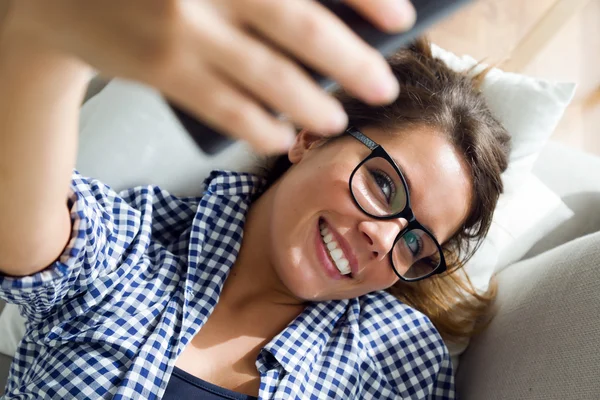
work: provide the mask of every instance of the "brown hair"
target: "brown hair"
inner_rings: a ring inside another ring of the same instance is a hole
[[[340,90],[334,95],[341,102],[349,116],[349,125],[359,128],[374,127],[390,130],[423,126],[430,126],[443,133],[463,156],[469,167],[473,185],[473,194],[469,213],[462,227],[443,246],[448,268],[447,272],[413,283],[399,281],[387,290],[397,298],[427,315],[443,337],[448,340],[469,337],[484,327],[489,315],[488,309],[496,295],[496,285],[493,281],[486,293],[478,293],[461,269],[481,244],[490,226],[496,203],[503,189],[501,174],[507,167],[510,148],[510,138],[505,129],[492,114],[478,88],[486,71],[474,77],[470,70],[461,74],[448,68],[444,62],[432,56],[430,44],[426,39],[419,39],[408,48],[400,51],[387,59],[401,86],[399,97],[392,104],[384,106],[370,106]],[[291,165],[286,155],[277,158],[267,172],[268,186],[283,175]]]

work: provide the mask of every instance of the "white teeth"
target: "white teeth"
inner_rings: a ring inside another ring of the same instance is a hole
[[[341,273],[343,275],[349,274],[351,271],[348,260],[344,258],[339,258],[341,259],[335,260],[335,263],[338,269]]]
[[[340,249],[336,249],[329,252],[334,260],[338,260],[342,258],[343,256],[343,251]]]
[[[334,261],[334,263],[342,275],[347,275],[351,273],[351,270],[349,266],[349,261],[345,258],[342,250],[338,248],[338,244],[335,240],[332,233],[328,229],[325,224],[320,224],[320,229],[323,240],[328,250],[331,257]]]

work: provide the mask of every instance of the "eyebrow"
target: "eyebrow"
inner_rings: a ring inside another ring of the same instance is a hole
[[[402,174],[406,182],[408,187],[409,193],[412,193],[412,187],[410,179],[408,175],[402,167],[402,165],[399,161],[399,160],[390,155],[390,156],[394,161]],[[421,225],[427,229],[434,237],[439,244],[439,241],[432,228],[424,223],[418,219],[417,219]],[[413,213],[414,215],[414,211],[413,209]],[[416,219],[416,214],[415,217]]]

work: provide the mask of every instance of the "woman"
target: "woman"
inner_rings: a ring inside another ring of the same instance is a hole
[[[457,338],[472,333],[471,319],[485,304],[485,298],[474,298],[461,289],[469,286],[449,272],[459,269],[472,240],[483,238],[502,187],[500,175],[507,165],[508,135],[488,110],[470,78],[452,72],[432,57],[426,43],[420,42],[389,60],[391,69],[401,85],[400,97],[388,106],[368,105],[343,92],[337,96],[350,118],[345,134],[329,139],[305,129],[298,134],[287,155],[276,162],[266,180],[255,175],[216,171],[207,180],[201,198],[177,198],[155,186],[141,187],[117,193],[101,183],[73,172],[68,200],[70,239],[57,260],[35,274],[14,273],[3,259],[0,265],[7,276],[0,278],[1,297],[21,305],[28,320],[28,332],[14,361],[7,389],[8,396],[28,398],[249,398],[454,398],[451,361],[440,335]],[[457,295],[466,313],[455,317],[447,316],[447,306],[457,302]],[[40,261],[12,250],[12,258],[30,266]],[[63,117],[57,104],[56,119]]]

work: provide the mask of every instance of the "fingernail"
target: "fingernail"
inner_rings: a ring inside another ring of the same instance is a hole
[[[401,29],[405,30],[411,28],[414,24],[416,20],[416,14],[415,10],[413,6],[409,0],[393,0],[392,6],[393,12],[388,14],[388,24],[391,29]]]
[[[399,84],[396,78],[391,74],[386,74],[382,76],[384,77],[379,77],[376,81],[371,87],[372,93],[371,99],[375,102],[390,102],[396,99],[399,93]]]
[[[345,111],[341,107],[332,113],[330,117],[329,129],[331,133],[339,133],[344,130],[347,126],[348,122],[348,117]]]
[[[294,144],[296,140],[296,132],[295,128],[284,128],[286,129],[282,129],[282,133],[281,144],[280,148],[278,150],[285,152],[287,152]]]

